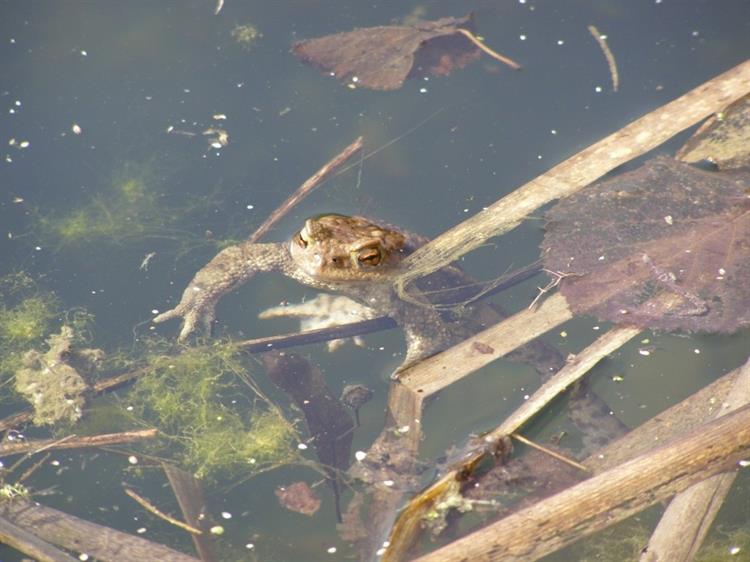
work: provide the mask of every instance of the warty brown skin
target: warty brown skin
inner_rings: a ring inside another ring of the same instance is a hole
[[[173,309],[153,318],[156,323],[180,317],[184,322],[178,339],[183,340],[202,326],[208,333],[215,318],[215,307],[220,298],[259,272],[277,271],[307,286],[344,295],[396,320],[404,328],[407,344],[407,355],[399,370],[443,348],[450,343],[449,331],[436,310],[407,303],[397,297],[390,284],[403,259],[427,240],[419,236],[387,226],[380,225],[362,217],[331,214],[307,219],[304,226],[286,243],[243,243],[224,249],[196,274],[183,293],[180,303]]]

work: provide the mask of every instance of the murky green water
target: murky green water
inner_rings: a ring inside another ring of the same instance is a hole
[[[458,223],[585,146],[747,58],[750,48],[750,5],[744,0],[717,2],[686,0],[431,2],[244,2],[228,0],[216,17],[212,0],[173,2],[1,2],[0,13],[0,276],[25,270],[44,291],[55,292],[63,309],[84,308],[95,316],[91,344],[110,352],[135,350],[150,333],[152,312],[172,307],[193,274],[213,256],[222,241],[241,240],[318,167],[361,134],[373,155],[323,187],[286,217],[268,238],[283,240],[305,216],[327,212],[366,214],[432,237]],[[485,42],[524,65],[515,73],[486,58],[445,78],[408,82],[394,93],[350,89],[298,61],[288,53],[292,41],[365,26],[380,25],[416,12],[428,20],[472,11]],[[354,551],[338,538],[329,488],[318,486],[324,504],[314,518],[289,512],[277,505],[274,487],[297,480],[317,481],[320,476],[302,466],[271,471],[239,484],[240,474],[222,477],[207,488],[212,514],[225,529],[222,539],[224,560],[305,561],[355,559]],[[649,343],[633,342],[596,369],[595,387],[627,424],[636,425],[745,361],[750,337],[746,332],[729,337],[648,335]],[[145,463],[130,466],[126,453],[54,452],[27,484],[36,489],[55,487],[44,503],[91,520],[181,548],[191,548],[185,534],[150,516],[122,493],[123,480],[169,511],[178,512],[161,472]],[[426,414],[425,458],[435,457],[471,432],[492,428],[539,382],[527,369],[499,362],[441,395]],[[321,344],[298,349],[322,367],[329,385],[337,392],[347,383],[365,383],[376,390],[375,400],[363,408],[353,448],[365,449],[382,426],[388,376],[404,349],[398,330],[367,337],[367,349],[346,348],[330,356]],[[294,330],[292,321],[257,321],[256,313],[270,305],[312,297],[315,293],[277,275],[260,276],[220,302],[218,332],[235,337],[254,337]],[[541,212],[512,233],[464,259],[467,271],[489,279],[537,257],[543,224]],[[548,335],[563,353],[576,352],[599,334],[592,319],[579,319]],[[619,67],[620,91],[613,94],[605,60],[586,28],[593,23],[606,35]],[[750,521],[747,478],[738,479],[736,498],[722,514],[727,525]],[[499,299],[513,311],[525,307],[535,295],[535,283],[526,283]],[[300,417],[266,384],[258,364],[256,378],[292,419]],[[229,143],[217,149],[218,133],[202,134],[210,128],[225,130]],[[21,560],[12,550],[0,546],[0,561]],[[173,339],[177,326],[168,323],[157,333]],[[685,136],[659,147],[658,152],[673,151]],[[127,405],[128,389],[119,391],[117,400]]]

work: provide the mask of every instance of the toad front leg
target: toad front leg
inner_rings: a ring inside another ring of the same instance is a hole
[[[244,243],[224,249],[196,274],[183,293],[180,303],[174,308],[155,317],[152,321],[159,323],[178,317],[184,319],[178,340],[183,341],[201,326],[208,334],[215,316],[215,306],[221,297],[247,281],[257,272],[284,270],[289,260],[289,255],[285,244],[276,243],[262,244]]]

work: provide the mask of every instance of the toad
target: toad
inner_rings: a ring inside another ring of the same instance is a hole
[[[258,272],[277,271],[307,286],[344,295],[374,310],[379,314],[390,316],[404,329],[407,343],[406,357],[399,371],[426,356],[437,352],[451,343],[450,331],[437,311],[432,308],[408,303],[398,298],[392,288],[391,282],[403,259],[427,240],[420,236],[357,216],[327,214],[307,219],[303,227],[284,243],[243,243],[224,249],[197,273],[184,292],[180,302],[175,308],[154,317],[156,323],[180,317],[184,320],[179,339],[184,340],[201,325],[208,332],[215,317],[215,305],[222,296],[245,282]]]

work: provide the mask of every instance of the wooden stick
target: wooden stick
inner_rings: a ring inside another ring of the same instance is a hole
[[[9,442],[0,444],[0,456],[32,451],[36,453],[49,449],[66,449],[96,447],[132,442],[157,437],[158,429],[150,429],[82,437],[68,438],[56,440],[52,439]]]
[[[124,487],[124,492],[133,499],[146,510],[158,517],[177,527],[196,535],[201,535],[202,531],[167,514],[163,512],[147,500],[139,495],[130,488]]]
[[[472,250],[484,244],[488,238],[500,235],[516,227],[532,212],[551,201],[571,195],[615,168],[653,149],[678,133],[750,92],[750,59],[665,105],[658,108],[555,166],[551,169],[418,249],[403,261],[404,271],[394,283],[401,298],[414,301],[406,292],[406,286],[415,279],[442,268]]]
[[[421,562],[487,561],[508,562],[530,562],[630,516],[713,474],[733,469],[750,451],[750,405],[698,428],[685,436],[565,490],[417,559]]]
[[[606,41],[606,36],[602,35],[594,25],[589,25],[588,29],[591,34],[599,45],[604,55],[608,65],[611,77],[613,91],[617,93],[619,86],[619,75],[615,59]]]
[[[735,472],[716,475],[693,486],[673,498],[660,520],[640,558],[640,562],[688,562],[694,559],[707,533],[736,477]],[[740,370],[728,395],[716,412],[715,417],[722,416],[750,402],[750,358]]]
[[[201,562],[193,557],[163,545],[104,526],[93,523],[32,501],[18,499],[0,504],[0,514],[19,527],[33,531],[37,536],[50,543],[72,551],[83,552],[102,562],[150,562],[156,560],[174,562]]]
[[[77,559],[72,557],[44,541],[32,533],[25,530],[15,525],[3,517],[0,517],[0,542],[5,544],[40,562],[76,562]]]

